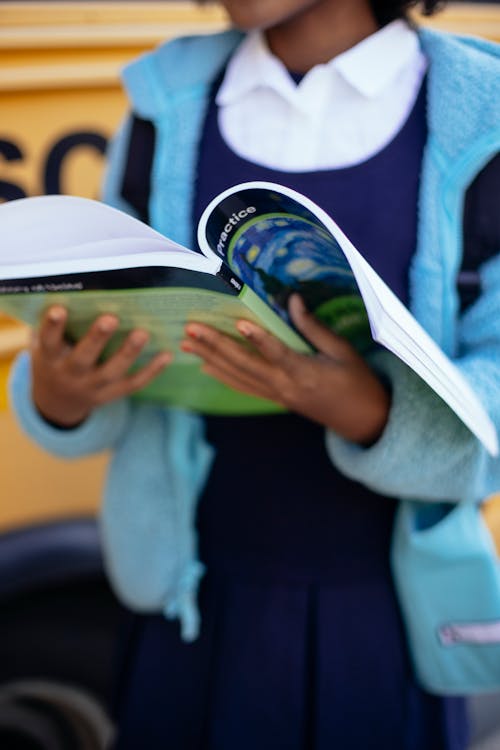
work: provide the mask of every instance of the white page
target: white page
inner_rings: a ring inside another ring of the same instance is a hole
[[[132,239],[156,240],[166,248],[191,252],[171,241],[142,222],[124,213],[97,201],[79,197],[58,195],[49,195],[16,200],[0,205],[0,264],[55,260],[59,258],[78,257],[84,247],[88,257],[98,257],[102,249],[94,244],[107,240]],[[120,243],[116,242],[112,249],[115,254],[121,254]]]
[[[46,277],[131,268],[168,267],[202,271],[211,274],[216,274],[221,265],[221,260],[214,257],[209,258],[199,253],[193,253],[176,244],[167,245],[168,240],[154,238],[118,238],[76,246],[66,255],[62,250],[54,255],[59,259],[37,262],[0,264],[0,280]],[[0,212],[0,227],[2,225]]]

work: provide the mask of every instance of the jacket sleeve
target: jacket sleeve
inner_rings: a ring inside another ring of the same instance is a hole
[[[95,453],[112,448],[124,433],[129,416],[130,408],[128,401],[124,399],[116,401],[94,410],[89,418],[78,427],[66,430],[55,427],[42,418],[34,405],[31,394],[31,376],[30,355],[25,351],[17,359],[13,366],[9,382],[10,400],[18,421],[24,432],[47,451],[66,458],[74,458]]]
[[[388,352],[379,352],[372,364],[391,384],[392,402],[388,423],[381,438],[368,449],[348,442],[328,431],[326,438],[327,449],[333,462],[343,473],[381,493],[397,497],[435,501],[481,500],[500,488],[500,459],[491,457],[450,408],[409,368]],[[465,314],[459,324],[459,355],[454,362],[474,389],[499,431],[500,427],[500,256],[496,256],[481,268],[482,296]]]

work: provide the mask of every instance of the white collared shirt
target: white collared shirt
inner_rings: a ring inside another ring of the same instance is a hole
[[[253,32],[247,36],[230,60],[216,100],[219,107],[219,126],[226,143],[240,156],[267,167],[288,171],[307,171],[348,166],[369,158],[391,140],[405,121],[416,99],[426,68],[426,60],[420,48],[417,33],[401,20],[396,20],[329,62],[315,66],[296,85],[281,61],[271,53],[261,32]]]

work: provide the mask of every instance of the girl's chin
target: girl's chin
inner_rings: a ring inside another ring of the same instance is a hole
[[[244,31],[249,31],[257,29],[268,29],[284,23],[321,0],[223,0],[223,4],[234,26]]]

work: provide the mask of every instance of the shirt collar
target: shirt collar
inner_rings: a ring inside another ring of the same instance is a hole
[[[354,89],[363,96],[369,98],[378,96],[397,76],[411,60],[421,55],[417,33],[403,20],[397,20],[385,26],[350,49],[334,58],[325,65],[318,65],[305,75],[304,82],[313,75],[332,76],[338,74]],[[296,97],[297,88],[282,62],[270,52],[262,32],[256,31],[250,33],[244,40],[229,63],[221,86],[217,95],[217,105],[225,105],[234,102],[257,88],[272,88],[288,99]]]
[[[238,48],[228,64],[223,81],[218,91],[216,100],[218,105],[226,105],[242,98],[250,92],[260,87],[273,88],[283,93],[291,92],[296,86],[282,62],[272,54],[267,45],[264,35],[259,31],[253,31],[246,37]]]

